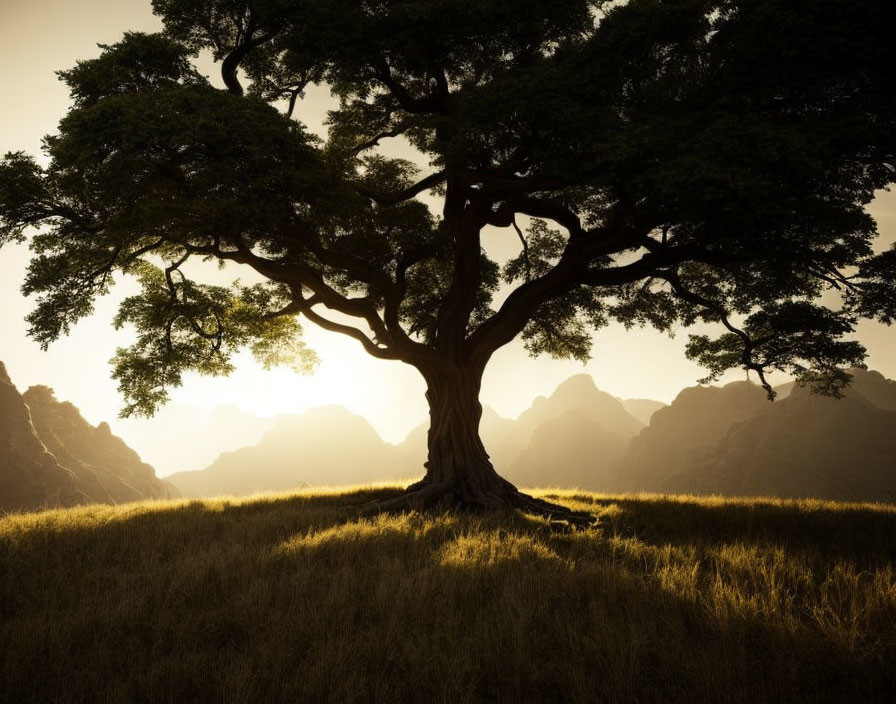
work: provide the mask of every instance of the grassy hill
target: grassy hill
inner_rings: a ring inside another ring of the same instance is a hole
[[[383,488],[328,494],[297,494],[238,501],[219,500],[84,507],[0,518],[0,701],[213,701],[626,702],[887,701],[896,691],[896,506],[798,501],[697,499],[688,497],[614,496],[565,493],[556,498],[575,509],[592,511],[602,519],[598,529],[566,534],[535,518],[470,516],[357,518],[356,504],[397,491]]]

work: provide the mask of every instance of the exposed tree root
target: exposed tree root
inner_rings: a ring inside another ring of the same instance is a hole
[[[405,492],[396,497],[370,502],[361,508],[362,515],[367,516],[383,513],[402,513],[414,511],[423,513],[470,512],[509,511],[518,510],[526,514],[547,518],[555,529],[570,530],[584,529],[596,525],[597,520],[591,513],[574,511],[564,506],[546,501],[521,492],[507,481],[496,492],[469,492],[454,484],[443,484],[421,481],[408,487]]]
[[[587,512],[578,512],[561,505],[552,503],[515,490],[516,508],[527,514],[535,515],[547,518],[554,524],[566,524],[569,528],[580,530],[595,526],[598,522],[598,518]]]

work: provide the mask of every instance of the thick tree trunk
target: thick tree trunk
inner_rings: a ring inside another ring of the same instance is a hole
[[[426,375],[428,389],[426,395],[430,410],[430,427],[428,433],[428,458],[426,464],[426,476],[415,488],[439,487],[460,504],[490,508],[511,508],[517,491],[515,487],[497,474],[479,437],[479,424],[483,410],[479,401],[480,380],[478,376],[459,369],[455,374]]]
[[[463,368],[455,368],[451,372],[423,373],[427,383],[427,398],[430,408],[430,426],[428,434],[428,455],[425,478],[409,487],[404,495],[378,504],[371,510],[393,510],[444,511],[456,509],[469,510],[520,510],[580,527],[592,525],[595,519],[589,514],[573,512],[566,508],[519,492],[513,484],[498,475],[479,436],[479,424],[483,410],[478,400],[481,376]]]

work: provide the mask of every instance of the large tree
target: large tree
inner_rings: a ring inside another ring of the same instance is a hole
[[[865,350],[849,336],[860,316],[890,322],[896,314],[896,250],[874,254],[876,227],[863,206],[894,179],[894,4],[889,0],[381,0],[152,0],[165,28],[161,34],[131,34],[60,75],[71,90],[72,108],[45,143],[46,167],[21,152],[8,154],[0,167],[0,243],[38,227],[24,290],[38,296],[30,333],[45,346],[87,313],[118,272],[137,278],[142,291],[123,302],[116,324],[136,327],[138,342],[115,356],[115,374],[133,412],[150,414],[187,370],[227,374],[231,352],[247,345],[264,361],[310,360],[300,341],[299,318],[356,339],[371,356],[410,363],[425,379],[431,419],[426,476],[390,505],[514,507],[554,515],[563,510],[523,495],[496,473],[478,435],[480,377],[495,351],[520,336],[531,352],[585,358],[595,329],[614,321],[657,326],[718,323],[720,337],[692,336],[686,350],[715,376],[730,368],[785,371],[833,395],[847,380],[840,367],[861,363]],[[311,136],[300,123],[303,91],[313,83],[327,86],[335,98],[326,141]],[[195,259],[232,263],[255,271],[261,284],[224,287],[199,283]],[[482,238],[495,235],[518,235],[519,255],[501,264],[489,257]],[[381,143],[404,138],[428,168],[382,155]],[[224,88],[217,88],[194,67],[201,51],[219,61]],[[420,197],[442,199],[436,215]]]

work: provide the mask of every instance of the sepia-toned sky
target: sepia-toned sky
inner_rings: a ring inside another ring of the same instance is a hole
[[[52,132],[69,105],[66,89],[53,72],[100,53],[96,43],[115,43],[125,30],[153,31],[161,27],[147,0],[0,0],[0,153],[17,150],[38,153],[42,136]],[[236,373],[224,380],[188,376],[183,387],[172,392],[174,405],[162,413],[161,420],[201,415],[216,406],[232,406],[261,415],[296,412],[335,402],[367,417],[385,439],[396,443],[427,417],[423,383],[414,370],[402,364],[371,359],[351,340],[306,326],[306,339],[322,359],[315,375],[304,377],[287,370],[263,371],[246,355],[239,357]],[[54,387],[58,399],[72,401],[92,424],[108,419],[114,429],[162,474],[201,467],[177,465],[178,446],[159,447],[160,423],[144,419],[115,420],[122,404],[107,365],[116,348],[131,341],[129,331],[113,331],[110,323],[118,301],[128,292],[129,282],[120,283],[89,318],[45,352],[27,338],[24,317],[32,306],[19,292],[29,254],[26,246],[8,246],[0,251],[0,357],[20,391],[35,383]],[[704,373],[684,357],[685,332],[673,338],[648,330],[627,331],[616,325],[597,334],[593,360],[586,365],[574,362],[529,358],[519,343],[511,344],[494,357],[484,379],[482,400],[502,415],[515,418],[536,396],[549,394],[564,378],[587,371],[601,389],[625,398],[652,398],[667,402]],[[868,366],[896,378],[896,330],[868,322],[859,327],[859,339],[869,348]],[[882,233],[881,248],[896,239],[896,193],[882,193],[871,207]],[[311,89],[296,115],[320,134],[329,96],[324,88]],[[515,256],[516,236],[512,231],[489,230],[483,244],[498,257]],[[220,440],[203,450],[212,458],[223,449],[233,449]],[[205,62],[199,67],[214,78],[215,65]],[[401,144],[386,148],[401,154]],[[203,437],[192,441],[202,446]]]

